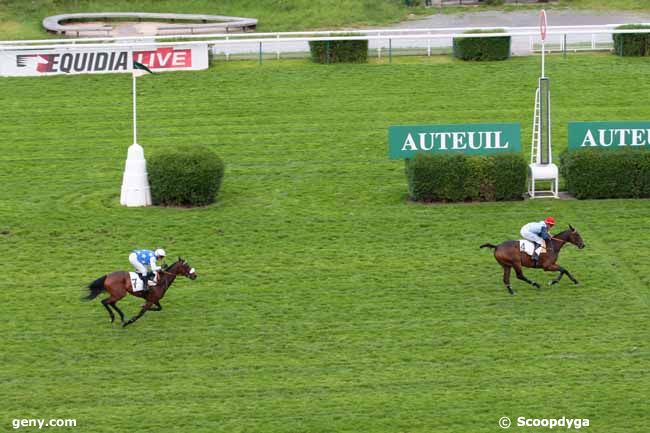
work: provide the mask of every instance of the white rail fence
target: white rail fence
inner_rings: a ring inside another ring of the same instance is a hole
[[[380,29],[370,30],[263,33],[190,35],[178,35],[147,37],[131,37],[33,40],[15,41],[0,41],[0,50],[23,50],[71,47],[134,47],[155,44],[164,44],[168,46],[181,46],[201,42],[207,44],[214,58],[227,60],[256,58],[260,60],[309,56],[309,41],[346,40],[369,40],[369,55],[381,58],[396,55],[432,55],[451,52],[454,37],[487,37],[510,36],[512,55],[527,55],[540,51],[541,45],[538,27],[516,27],[480,28],[484,30],[504,29],[503,33],[484,33],[466,34],[477,27],[467,28]],[[618,24],[591,26],[552,26],[547,29],[546,52],[568,52],[609,50],[613,48],[613,34],[626,33],[650,33],[650,29],[617,30]]]

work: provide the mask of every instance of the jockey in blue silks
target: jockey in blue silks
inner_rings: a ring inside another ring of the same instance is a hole
[[[165,250],[159,248],[154,251],[141,249],[135,250],[132,251],[129,256],[129,261],[134,267],[137,273],[144,283],[144,290],[148,290],[150,286],[155,286],[155,282],[151,280],[155,272],[161,269],[157,262],[166,256]],[[149,272],[149,268],[152,270]]]
[[[532,259],[535,266],[539,259],[539,255],[537,251],[538,247],[542,245],[546,246],[546,241],[550,240],[551,238],[549,231],[555,224],[554,218],[549,216],[543,221],[529,223],[523,226],[520,232],[523,238],[528,240],[534,243],[534,247]]]

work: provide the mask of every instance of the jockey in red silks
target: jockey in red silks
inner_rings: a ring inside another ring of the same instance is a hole
[[[546,241],[552,239],[549,230],[555,225],[555,221],[553,217],[549,216],[545,220],[537,222],[532,222],[527,224],[522,227],[520,232],[523,238],[528,240],[534,243],[534,249],[532,258],[535,265],[539,259],[538,248],[540,246],[546,247]]]

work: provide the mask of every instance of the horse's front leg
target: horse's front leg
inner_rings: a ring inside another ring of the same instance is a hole
[[[552,272],[559,271],[560,273],[556,278],[549,282],[549,285],[553,285],[558,283],[561,279],[565,273],[565,270],[560,266],[554,263],[549,265],[548,265],[543,268],[545,272]]]
[[[136,321],[145,314],[146,311],[150,309],[153,304],[152,303],[152,302],[147,301],[142,307],[139,313],[121,326],[125,327],[135,322]]]
[[[551,272],[558,271],[561,273],[556,278],[549,283],[549,285],[553,285],[558,283],[565,274],[576,284],[578,284],[578,281],[564,268],[554,263],[554,264],[548,266],[544,268],[545,271],[549,271]]]
[[[578,280],[577,280],[573,277],[569,271],[563,268],[560,268],[563,273],[567,275],[574,284],[579,284]]]
[[[150,311],[162,311],[162,307],[159,302],[156,302],[154,303],[155,307],[152,306],[150,309]]]

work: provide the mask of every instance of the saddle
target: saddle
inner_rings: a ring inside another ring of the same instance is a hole
[[[137,273],[133,272],[129,272],[133,292],[137,292],[141,291],[145,289],[144,284],[144,283]],[[154,273],[154,278],[152,281],[157,284],[158,280],[158,273]]]
[[[534,243],[530,241],[524,239],[520,239],[519,242],[520,247],[520,251],[523,252],[532,257],[534,250]],[[539,246],[537,251],[538,255],[539,255],[543,254],[547,252],[547,250],[545,246]]]

